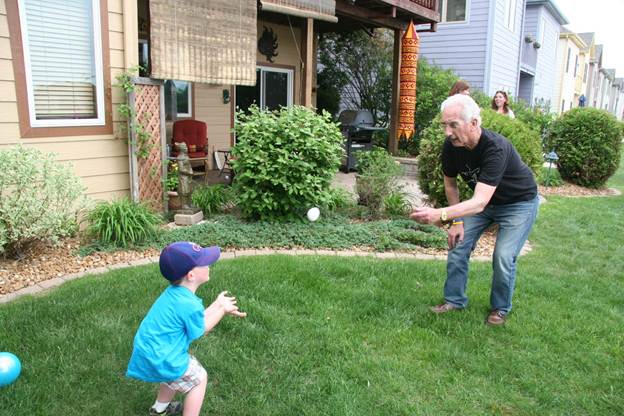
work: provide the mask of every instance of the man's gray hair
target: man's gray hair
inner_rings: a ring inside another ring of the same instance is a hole
[[[479,124],[481,123],[480,110],[479,106],[476,103],[470,96],[462,94],[457,94],[447,98],[441,105],[441,111],[443,112],[446,108],[454,106],[461,106],[460,114],[463,119],[467,123],[474,119],[478,120]]]

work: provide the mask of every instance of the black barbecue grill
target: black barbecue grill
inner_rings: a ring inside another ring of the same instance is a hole
[[[366,110],[345,110],[340,113],[338,120],[341,124],[342,133],[345,138],[344,146],[346,155],[346,160],[344,166],[344,170],[348,172],[356,169],[357,159],[357,153],[361,151],[368,151],[372,149],[373,143],[373,132],[387,129],[380,127],[375,127],[373,117],[370,111]]]

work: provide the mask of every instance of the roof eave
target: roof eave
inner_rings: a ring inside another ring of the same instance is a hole
[[[532,5],[542,5],[546,7],[549,11],[555,18],[560,25],[570,24],[567,19],[554,3],[552,0],[527,0],[527,6]]]

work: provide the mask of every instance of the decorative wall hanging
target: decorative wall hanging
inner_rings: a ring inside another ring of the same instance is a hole
[[[416,92],[417,70],[419,47],[419,37],[411,21],[402,39],[402,50],[401,55],[400,78],[399,111],[399,116],[397,132],[397,139],[403,138],[408,140],[413,138],[414,132],[414,116],[416,105]]]
[[[268,61],[274,63],[273,58],[279,55],[276,51],[278,47],[277,36],[274,32],[272,28],[268,28],[264,25],[264,30],[258,42],[258,49],[261,54],[265,55]]]

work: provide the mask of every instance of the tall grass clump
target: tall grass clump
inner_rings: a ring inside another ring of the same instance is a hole
[[[161,217],[154,213],[144,204],[132,202],[125,197],[120,200],[100,202],[88,215],[88,222],[87,235],[102,245],[124,248],[139,245],[146,242],[155,236],[157,232],[157,227],[162,221]]]

